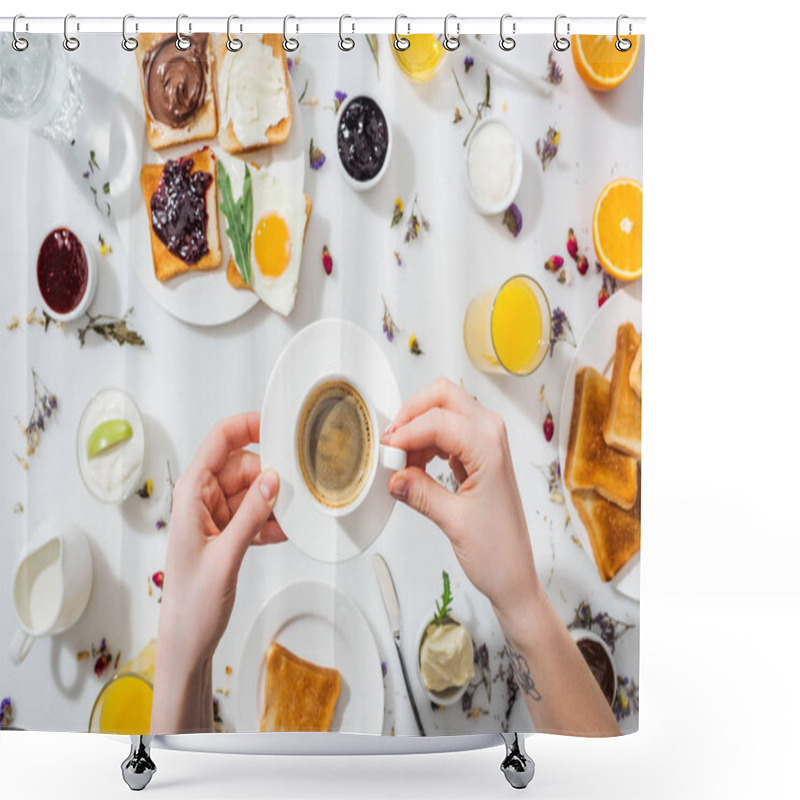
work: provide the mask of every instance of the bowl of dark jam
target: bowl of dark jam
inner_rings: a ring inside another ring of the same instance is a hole
[[[50,231],[45,237],[39,249],[36,268],[38,288],[49,316],[60,322],[66,322],[77,319],[84,314],[93,300],[97,284],[97,272],[91,251],[71,229],[61,226]]]
[[[346,99],[341,105],[336,117],[337,147],[340,162],[346,181],[357,190],[365,191],[374,187],[382,178],[388,166],[392,145],[392,137],[390,125],[380,106],[374,98],[362,94]]]
[[[584,629],[577,628],[570,630],[572,637],[608,702],[612,707],[616,696],[617,684],[617,674],[610,648],[602,638],[594,632]]]

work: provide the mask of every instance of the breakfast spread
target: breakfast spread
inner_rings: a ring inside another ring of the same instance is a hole
[[[187,156],[167,161],[164,165],[144,164],[140,175],[142,190],[149,211],[151,246],[156,277],[162,282],[191,270],[207,270],[219,266],[222,258],[219,239],[216,198],[216,159],[211,149],[206,147]]]
[[[80,473],[87,488],[98,500],[110,503],[120,502],[130,496],[140,483],[145,451],[145,435],[142,417],[133,400],[123,390],[111,388],[101,391],[90,400],[85,409],[78,426],[77,441],[77,454]]]
[[[78,237],[69,228],[61,227],[50,232],[45,238],[40,248],[37,261],[37,281],[42,298],[50,310],[62,315],[71,313],[79,306],[89,288],[89,274],[90,266],[87,252]]]
[[[266,660],[265,699],[260,726],[260,731],[317,731],[326,732],[330,730],[342,686],[341,674],[334,668],[323,667],[303,659],[276,642],[269,644]]]
[[[564,484],[570,492],[572,502],[586,529],[600,576],[605,581],[611,580],[640,549],[640,515],[641,399],[630,383],[632,365],[638,354],[641,369],[641,339],[631,322],[618,326],[611,382],[591,366],[577,370],[564,477]]]
[[[345,102],[340,111],[337,132],[337,145],[339,157],[346,172],[354,181],[365,183],[376,178],[384,166],[389,151],[389,126],[382,110],[371,97],[359,96]]]
[[[441,692],[456,687],[462,687],[474,676],[473,653],[471,640],[468,631],[458,622],[449,622],[442,624],[430,624],[426,630],[419,653],[420,670],[426,689],[435,692]]]
[[[262,37],[242,36],[244,45],[239,52],[231,53],[226,46],[226,37],[218,37],[216,48],[220,119],[220,144],[229,153],[239,153],[287,141],[292,122],[288,68],[281,35],[265,33]]]
[[[206,33],[195,33],[190,38],[190,46],[185,51],[176,47],[174,35],[141,33],[138,38],[139,44],[136,54],[140,72],[140,81],[146,119],[146,129],[150,146],[156,150],[173,145],[214,137],[217,132],[217,115],[211,73],[211,36]]]

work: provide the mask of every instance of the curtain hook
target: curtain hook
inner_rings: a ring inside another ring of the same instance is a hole
[[[75,37],[68,34],[68,26],[69,20],[75,18],[75,14],[67,14],[64,19],[64,40],[63,45],[65,49],[71,52],[77,50],[80,45],[80,41]],[[79,24],[76,23],[76,29],[79,30]]]
[[[399,34],[399,24],[401,19],[407,19],[407,16],[400,14],[395,19],[395,36],[394,45],[395,49],[402,52],[406,50],[410,47],[411,43],[409,39],[405,37],[401,37]],[[407,24],[408,30],[407,32],[410,33],[410,25]]]
[[[567,19],[566,15],[560,14],[555,17],[554,26],[554,47],[558,52],[563,52],[570,48],[570,41],[568,38],[559,36],[558,29],[559,20],[563,19]],[[566,31],[569,36],[570,24],[568,20],[566,27]]]
[[[499,47],[506,52],[514,49],[516,42],[512,36],[506,36],[504,32],[505,25],[505,21],[512,18],[512,14],[503,14],[500,20],[500,38]],[[512,21],[512,33],[516,33],[516,23]]]
[[[617,17],[616,28],[616,41],[615,46],[618,51],[623,52],[627,52],[632,47],[632,43],[630,39],[620,37],[620,21],[630,19],[625,15],[621,15]],[[632,28],[629,22],[628,27],[628,33],[630,34]]]
[[[29,43],[27,39],[19,36],[17,30],[18,20],[25,19],[25,16],[21,14],[16,14],[13,19],[12,30],[13,37],[12,46],[17,52],[21,52],[27,49]],[[27,22],[26,24],[26,31],[27,29]]]
[[[447,14],[444,20],[444,35],[443,46],[449,51],[454,51],[458,49],[460,45],[460,41],[459,37],[460,33],[460,22],[456,21],[456,36],[450,36],[448,30],[448,24],[451,19],[457,19],[456,14]]]
[[[127,24],[129,19],[135,19],[134,15],[130,14],[126,14],[123,18],[122,27],[122,40],[121,45],[124,50],[131,52],[137,49],[139,43],[137,38],[127,35]],[[134,27],[138,30],[138,24]]]
[[[228,17],[227,24],[227,38],[226,47],[229,52],[237,52],[243,48],[243,41],[237,37],[234,37],[231,32],[231,24],[233,20],[239,19],[238,15],[232,15]],[[241,32],[241,25],[240,30]]]
[[[296,38],[288,37],[288,26],[289,20],[296,20],[296,16],[288,15],[284,18],[283,29],[283,48],[288,52],[295,52],[299,47],[299,42]],[[297,33],[299,31],[299,26],[297,23],[295,27]]]
[[[176,19],[176,37],[175,44],[176,48],[182,51],[188,50],[191,45],[191,40],[181,34],[180,27],[181,20],[188,18],[188,14],[179,14]],[[189,28],[191,31],[191,24]]]
[[[352,17],[348,14],[343,14],[339,20],[339,39],[338,46],[343,51],[349,51],[353,49],[355,45],[355,41],[350,37],[344,37],[343,32],[343,25],[345,20],[352,20]],[[351,32],[355,32],[355,27],[354,23],[351,23]]]

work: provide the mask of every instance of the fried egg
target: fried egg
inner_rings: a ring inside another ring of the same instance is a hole
[[[291,313],[295,303],[306,222],[306,199],[302,191],[293,190],[273,177],[266,169],[249,164],[253,202],[253,220],[251,237],[250,278],[249,285],[270,308],[285,316]],[[230,176],[235,197],[241,196],[244,178],[244,162],[239,159],[223,156],[224,165]]]

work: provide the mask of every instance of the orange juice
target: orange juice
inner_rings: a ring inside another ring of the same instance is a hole
[[[476,297],[467,309],[464,322],[464,337],[466,350],[473,364],[482,371],[501,374],[528,375],[542,363],[549,345],[550,331],[550,314],[547,300],[540,286],[531,277],[519,275],[511,278],[500,287],[491,289]]]
[[[392,52],[398,65],[403,73],[413,80],[421,82],[427,81],[437,73],[447,52],[435,34],[411,34],[406,37],[411,43],[407,49],[400,51],[394,47],[394,36],[390,37]]]
[[[135,735],[149,734],[151,718],[156,651],[156,640],[152,639],[139,654],[121,666],[101,690],[93,706],[89,728],[90,732],[114,733]]]
[[[153,690],[151,685],[137,675],[121,675],[112,679],[103,692],[99,714],[99,731],[105,733],[132,734],[148,734],[150,730]]]

